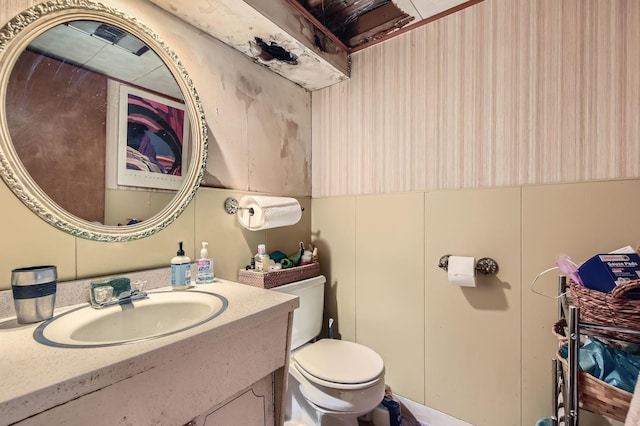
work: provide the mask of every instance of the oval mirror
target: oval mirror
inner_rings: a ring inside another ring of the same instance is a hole
[[[66,0],[41,4],[19,14],[0,30],[0,101],[4,106],[0,112],[0,170],[3,180],[21,201],[48,223],[75,236],[100,241],[126,241],[146,237],[166,227],[178,217],[192,199],[204,173],[207,151],[207,130],[201,105],[191,80],[174,52],[147,27],[134,18],[108,6],[85,0]]]

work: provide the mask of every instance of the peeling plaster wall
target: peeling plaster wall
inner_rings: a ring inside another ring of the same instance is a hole
[[[207,70],[206,82],[200,85],[193,76],[204,106],[208,124],[214,136],[210,144],[205,186],[211,186],[309,197],[311,193],[311,126],[310,93],[293,83],[254,63],[243,55],[212,39],[211,43],[217,47],[207,58],[200,58]]]
[[[257,191],[300,196],[311,195],[310,167],[311,149],[311,131],[310,92],[256,63],[212,37],[144,0],[108,0],[103,3],[117,8],[137,18],[152,29],[175,51],[187,70],[194,83],[202,102],[210,132],[209,157],[204,185],[233,189]]]

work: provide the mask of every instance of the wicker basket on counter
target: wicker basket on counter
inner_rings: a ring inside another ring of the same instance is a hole
[[[618,330],[598,330],[597,335],[631,343],[640,343],[640,300],[628,298],[629,292],[634,292],[640,295],[640,280],[632,280],[618,285],[609,293],[589,289],[569,279],[569,287],[572,304],[580,308],[580,321],[586,323],[617,328]],[[618,329],[625,329],[639,332],[639,334],[627,333]]]
[[[266,272],[258,272],[251,270],[239,270],[239,282],[245,284],[260,288],[269,289],[294,282],[312,278],[320,275],[320,265],[317,261],[311,264],[274,271]]]

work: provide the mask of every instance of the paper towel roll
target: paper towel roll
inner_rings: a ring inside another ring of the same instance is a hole
[[[287,197],[251,196],[246,196],[241,198],[239,205],[241,208],[238,212],[240,224],[247,229],[255,231],[265,229],[293,225],[301,219],[302,211],[300,204],[296,199]],[[250,209],[254,209],[252,216]]]
[[[448,267],[447,267],[449,283],[456,286],[471,287],[476,287],[475,272],[475,257],[453,256],[449,256],[448,261]]]

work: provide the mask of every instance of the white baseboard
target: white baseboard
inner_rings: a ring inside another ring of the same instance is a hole
[[[404,405],[419,422],[424,426],[474,426],[471,424],[420,404],[396,394],[392,395]]]

